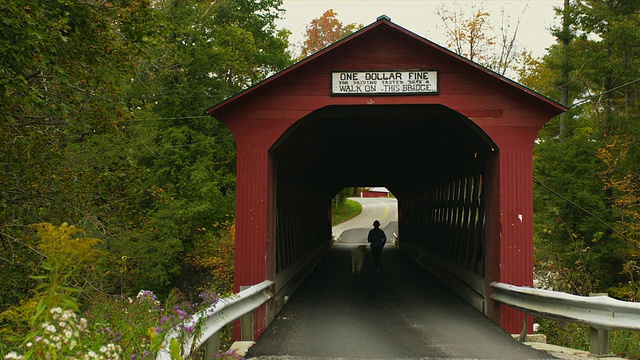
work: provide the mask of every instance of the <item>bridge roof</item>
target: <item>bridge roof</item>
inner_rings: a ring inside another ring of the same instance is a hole
[[[334,194],[345,186],[384,186],[397,195],[469,170],[472,163],[508,144],[531,148],[537,131],[551,118],[567,110],[564,106],[518,83],[481,66],[395,24],[382,15],[372,24],[253,86],[209,108],[205,111],[228,125],[233,132],[239,149],[251,152],[268,150],[277,157],[278,168],[328,194]],[[375,96],[331,96],[330,73],[338,71],[379,70],[390,71],[400,69],[437,69],[441,74],[438,94]],[[385,163],[385,171],[376,170]],[[370,146],[374,142],[380,146]]]
[[[319,51],[301,60],[288,68],[269,77],[261,82],[238,93],[226,99],[206,110],[207,114],[214,116],[224,108],[231,106],[235,102],[246,95],[260,88],[268,86],[272,82],[293,72],[298,68],[321,57],[339,47],[345,46],[351,41],[356,38],[364,36],[375,29],[381,27],[388,27],[417,40],[425,45],[438,50],[457,60],[465,63],[481,72],[486,73],[505,84],[505,86],[513,87],[515,91],[523,92],[545,103],[556,110],[558,114],[567,111],[567,107],[523,85],[449,50],[392,22],[389,17],[382,15],[376,21],[354,33]]]

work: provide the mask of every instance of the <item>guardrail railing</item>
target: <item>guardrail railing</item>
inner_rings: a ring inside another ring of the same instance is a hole
[[[594,294],[589,297],[573,295],[561,292],[517,286],[496,282],[490,283],[494,290],[490,297],[494,300],[504,304],[528,314],[556,320],[586,324],[591,327],[591,353],[595,355],[609,355],[609,343],[608,330],[640,330],[640,303],[620,301],[609,297],[605,294]]]
[[[205,359],[211,359],[219,351],[221,330],[227,325],[236,320],[241,318],[242,326],[242,340],[253,340],[253,321],[252,312],[272,297],[268,290],[275,282],[266,280],[261,283],[245,288],[237,294],[227,298],[221,299],[214,305],[196,314],[182,326],[192,327],[199,323],[200,329],[196,334],[185,337],[182,341],[182,357],[185,358],[189,356],[192,350],[205,346]],[[171,360],[170,345],[173,340],[181,341],[181,333],[177,327],[167,334],[163,341],[163,346],[156,356],[156,360]]]

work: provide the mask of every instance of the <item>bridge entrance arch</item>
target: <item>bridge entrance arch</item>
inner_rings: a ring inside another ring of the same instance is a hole
[[[509,332],[520,332],[525,315],[490,301],[491,281],[531,287],[533,280],[533,224],[532,153],[535,137],[543,125],[566,108],[398,26],[382,16],[377,21],[350,36],[258,84],[208,109],[208,113],[228,125],[236,138],[237,152],[236,248],[235,289],[268,279],[275,280],[273,300],[255,312],[254,336],[258,338],[283,304],[283,297],[291,292],[331,246],[331,199],[343,187],[365,184],[385,186],[398,197],[400,249],[451,285],[464,298]]]

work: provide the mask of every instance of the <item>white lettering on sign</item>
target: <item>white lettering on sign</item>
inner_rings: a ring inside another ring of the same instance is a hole
[[[437,71],[431,70],[402,70],[400,71],[370,71],[336,72],[332,72],[332,95],[367,95],[420,94],[438,94],[438,75]]]

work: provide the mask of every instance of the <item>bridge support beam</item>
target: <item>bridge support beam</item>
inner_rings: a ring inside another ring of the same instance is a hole
[[[265,280],[275,280],[275,258],[274,221],[271,221],[275,213],[274,198],[274,176],[270,157],[268,151],[245,150],[238,147],[237,164],[237,194],[242,195],[237,197],[236,210],[236,225],[234,291],[239,292],[243,286],[249,286],[257,284]],[[273,301],[269,301],[254,311],[253,338],[258,339],[271,320],[275,315],[275,306]],[[234,338],[240,338],[240,326],[236,326],[234,332]]]
[[[491,294],[490,284],[494,281],[520,286],[533,286],[533,261],[534,257],[533,234],[533,144],[539,128],[531,127],[524,127],[516,134],[512,128],[509,137],[494,135],[492,137],[500,149],[496,157],[488,163],[488,171],[486,191],[487,207],[487,219],[486,240],[487,256],[485,260],[487,267],[485,282],[485,294]],[[527,315],[503,305],[498,304],[488,299],[487,315],[496,321],[507,331],[513,334],[520,333]],[[529,320],[528,331],[531,332],[533,322]]]

